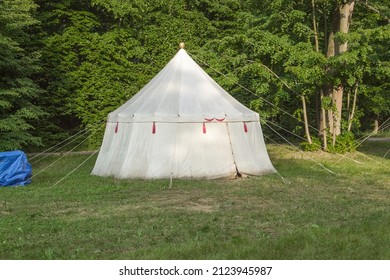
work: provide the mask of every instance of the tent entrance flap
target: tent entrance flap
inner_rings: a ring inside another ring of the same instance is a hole
[[[241,175],[237,167],[237,166],[234,153],[233,147],[232,145],[230,133],[228,123],[226,123],[226,129],[229,140],[230,148],[232,154],[233,160],[234,165],[236,170],[236,176],[240,177]]]

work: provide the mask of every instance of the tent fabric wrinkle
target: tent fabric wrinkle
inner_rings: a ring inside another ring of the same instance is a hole
[[[258,175],[275,172],[266,149],[259,121],[259,115],[236,100],[213,80],[182,48],[177,53],[161,71],[133,97],[108,115],[106,128],[101,148],[92,173],[99,176],[113,176],[119,178],[209,178],[234,177],[238,174]],[[244,133],[241,129],[244,122]],[[152,125],[152,133],[149,132]]]
[[[28,162],[26,154],[23,151],[17,150],[14,151],[0,152],[0,186],[24,186],[31,183],[32,168],[29,162]]]

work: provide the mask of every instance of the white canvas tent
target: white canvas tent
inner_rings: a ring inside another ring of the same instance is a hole
[[[259,115],[238,102],[207,75],[187,53],[184,49],[180,49],[170,62],[142,89],[128,101],[109,115],[102,145],[92,174],[102,176],[113,176],[119,178],[181,178],[185,177],[206,178],[233,177],[239,174],[259,175],[275,171],[267,153],[259,120]]]

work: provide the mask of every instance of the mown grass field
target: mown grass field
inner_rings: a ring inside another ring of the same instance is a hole
[[[90,176],[95,157],[57,186],[52,185],[84,160],[88,155],[68,156],[59,161],[46,171],[36,176],[30,186],[15,188],[0,188],[0,259],[390,259],[390,160],[382,157],[390,147],[390,142],[367,142],[360,150],[371,159],[359,153],[346,155],[364,164],[335,155],[318,152],[298,152],[284,145],[268,145],[270,156],[276,168],[290,183],[286,185],[277,174],[233,180],[174,180],[172,188],[168,188],[170,180],[120,180]],[[33,165],[35,173],[57,158],[52,157]],[[308,158],[314,159],[337,174],[330,174]]]

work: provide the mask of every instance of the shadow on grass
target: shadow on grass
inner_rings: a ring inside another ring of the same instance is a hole
[[[381,159],[388,153],[386,157],[385,159],[390,160],[390,156],[389,152],[390,148],[390,140],[386,141],[365,141],[357,150],[368,155],[374,156],[379,158],[380,159]]]

